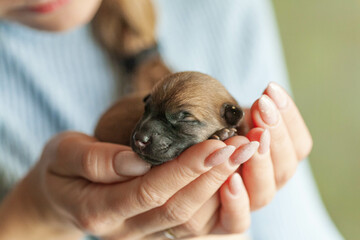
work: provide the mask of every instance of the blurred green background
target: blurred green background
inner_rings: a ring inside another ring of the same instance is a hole
[[[300,1],[288,0],[273,0],[281,35],[290,78],[296,101],[311,131],[314,141],[314,147],[310,157],[312,168],[324,202],[333,220],[345,238],[351,240],[360,239],[360,105],[360,5],[360,1],[354,0],[304,0]]]

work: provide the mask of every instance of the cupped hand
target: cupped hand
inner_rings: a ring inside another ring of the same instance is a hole
[[[298,163],[310,153],[312,146],[312,138],[296,106],[290,96],[277,84],[271,83],[266,89],[263,96],[254,102],[251,108],[247,110],[247,120],[252,129],[247,133],[248,140],[260,142],[260,146],[250,160],[241,165],[237,173],[233,174],[220,189],[220,198],[216,195],[206,203],[193,217],[188,223],[172,229],[176,236],[180,236],[184,235],[190,231],[197,235],[201,235],[204,231],[206,225],[209,233],[241,233],[249,227],[250,223],[250,212],[261,208],[269,204],[279,188],[281,188],[291,177],[295,172]],[[238,147],[244,144],[244,138],[240,136],[235,136],[224,142],[228,145],[232,145]],[[210,230],[209,226],[214,226]]]
[[[85,232],[100,236],[104,239],[161,239],[165,237],[164,232],[171,233],[178,237],[202,235],[209,233],[233,233],[242,232],[250,225],[250,209],[255,210],[269,203],[278,188],[285,184],[295,171],[298,161],[307,155],[310,151],[312,143],[310,135],[293,101],[278,85],[271,84],[265,91],[263,96],[255,102],[251,109],[251,116],[254,126],[246,137],[236,136],[224,142],[209,140],[191,147],[174,160],[152,169],[126,146],[98,142],[93,138],[83,134],[70,132],[59,135],[50,141],[45,148],[41,159],[21,184],[24,193],[19,195],[31,200],[33,211],[37,211],[47,227],[56,229],[62,233],[67,232],[77,237]],[[239,173],[234,173],[242,162]],[[30,188],[32,192],[24,192]]]
[[[181,238],[197,236],[201,236],[209,234],[219,234],[240,233],[245,231],[248,227],[250,223],[250,213],[248,197],[244,186],[238,173],[234,173],[239,166],[250,158],[257,150],[259,146],[258,142],[250,142],[247,138],[243,136],[239,138],[239,146],[235,147],[230,144],[211,155],[208,159],[212,162],[226,161],[225,162],[212,168],[187,186],[175,194],[164,206],[139,216],[130,222],[139,228],[139,223],[153,223],[142,229],[144,232],[156,229],[160,230],[163,225],[165,219],[170,232],[177,238]],[[157,235],[153,235],[161,238],[162,231]],[[218,208],[221,200],[222,206]],[[227,161],[230,157],[230,163]],[[163,219],[164,215],[167,218]]]
[[[219,192],[204,203],[202,199],[202,205],[191,218],[188,216],[182,219],[183,224],[172,227],[170,232],[177,237],[196,236],[212,233],[217,234],[240,233],[245,231],[250,225],[250,212],[265,206],[269,203],[279,188],[287,182],[295,172],[298,162],[310,153],[312,146],[312,140],[309,132],[294,102],[284,90],[275,83],[271,83],[264,92],[263,96],[255,102],[249,111],[251,129],[247,135],[247,139],[239,135],[224,142],[230,146],[235,146],[238,150],[233,155],[240,152],[245,155],[248,150],[252,158],[242,165],[237,173],[232,174],[221,187]],[[185,202],[176,205],[178,210],[194,201],[194,196],[184,197]],[[194,187],[199,181],[192,185],[192,194],[199,193],[195,198],[202,196],[201,188]],[[215,174],[219,166],[205,174]],[[256,143],[260,143],[260,147],[255,147]],[[150,219],[145,217],[144,222]],[[178,211],[176,216],[181,216]],[[179,195],[181,191],[174,198]]]
[[[252,106],[250,112],[251,123],[253,127],[246,136],[252,141],[260,141],[260,147],[253,157],[240,168],[240,172],[242,177],[250,199],[251,210],[256,210],[268,204],[272,199],[278,189],[285,185],[295,173],[298,163],[310,153],[312,146],[312,138],[297,107],[289,95],[277,83],[270,83],[262,95]]]
[[[126,146],[98,142],[92,137],[80,133],[69,132],[58,135],[45,146],[41,159],[24,180],[23,189],[32,189],[32,192],[27,192],[21,195],[31,200],[32,206],[40,215],[47,227],[56,229],[69,237],[72,233],[77,237],[83,233],[90,233],[99,236],[103,239],[140,239],[163,238],[165,229],[185,226],[208,201],[213,201],[217,191],[226,180],[239,166],[243,162],[250,158],[257,148],[259,143],[249,141],[243,136],[243,144],[237,148],[216,140],[209,140],[189,148],[177,158],[160,166],[153,168],[149,171],[150,166],[145,163]],[[215,222],[209,217],[209,222],[203,231],[204,234],[214,227]],[[237,182],[239,177],[235,175],[233,182]],[[231,191],[235,192],[239,191],[233,187]],[[188,231],[185,235],[194,235]]]

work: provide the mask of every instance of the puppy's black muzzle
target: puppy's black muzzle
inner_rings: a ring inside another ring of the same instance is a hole
[[[155,120],[147,120],[149,121],[139,123],[132,134],[131,145],[134,151],[142,157],[146,161],[154,165],[158,165],[169,160],[173,159],[176,155],[172,148],[173,139],[169,136],[169,132],[167,128],[161,121]]]
[[[147,134],[142,133],[138,132],[135,132],[133,136],[133,140],[135,145],[138,149],[142,151],[144,149],[151,143],[151,136],[150,136]]]

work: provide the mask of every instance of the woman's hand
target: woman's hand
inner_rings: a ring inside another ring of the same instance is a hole
[[[42,239],[74,239],[80,237],[84,232],[91,233],[106,239],[135,239],[156,237],[165,230],[188,222],[203,205],[212,198],[223,183],[234,171],[256,151],[259,143],[251,143],[244,137],[244,144],[237,149],[220,141],[209,140],[191,147],[174,160],[153,169],[143,176],[132,178],[148,171],[149,167],[134,154],[128,147],[105,143],[99,143],[93,138],[83,134],[69,132],[57,136],[48,143],[39,162],[20,184],[12,192],[1,206],[0,215],[8,220],[0,224],[3,229],[8,229],[1,236],[11,238]],[[125,168],[130,159],[135,162],[137,167]]]
[[[96,139],[81,133],[67,132],[55,136],[45,147],[40,160],[21,182],[8,195],[0,206],[0,216],[7,221],[0,221],[0,229],[5,230],[0,232],[0,239],[77,239],[84,233],[73,225],[79,226],[80,222],[75,215],[91,200],[100,200],[99,205],[103,205],[100,201],[105,196],[96,196],[96,191],[91,191],[91,185],[98,185],[101,190],[101,184],[108,184],[127,181],[136,176],[145,174],[152,167],[142,160],[132,151],[130,147],[106,143],[100,143]]]
[[[76,133],[66,133],[52,140],[47,146],[39,163],[15,192],[23,192],[17,196],[32,200],[31,204],[24,204],[38,211],[36,215],[46,227],[52,226],[57,236],[67,233],[66,239],[80,235],[85,231],[110,239],[124,238],[129,239],[163,239],[165,229],[171,229],[171,233],[178,237],[201,235],[209,233],[233,233],[242,232],[250,225],[250,211],[264,206],[272,199],[277,189],[289,179],[296,169],[297,161],[306,156],[310,151],[312,142],[306,127],[296,107],[289,96],[272,83],[264,93],[270,97],[263,96],[252,106],[251,115],[255,127],[248,134],[249,139],[239,136],[229,139],[225,143],[236,147],[226,146],[223,142],[212,140],[193,146],[182,154],[175,160],[153,169],[144,176],[132,179],[135,175],[141,175],[149,170],[149,166],[137,157],[128,147],[98,142],[89,136]],[[246,162],[240,169],[241,176],[233,172],[251,156],[251,161]],[[219,195],[215,193],[227,178],[226,183],[222,185]],[[36,189],[29,194],[25,189]],[[131,167],[128,162],[137,163]]]
[[[251,129],[247,136],[251,141],[260,141],[260,146],[258,152],[247,162],[241,167],[240,172],[249,195],[251,210],[256,210],[266,205],[271,201],[277,190],[283,186],[295,173],[298,163],[310,153],[312,146],[312,138],[296,106],[291,98],[280,86],[275,83],[270,83],[263,94],[252,106],[250,111],[251,120],[255,128]]]
[[[251,159],[243,164],[238,171],[240,175],[236,173],[232,175],[220,190],[221,199],[215,196],[206,203],[193,217],[188,223],[172,229],[175,236],[186,236],[186,233],[192,232],[195,235],[201,235],[205,233],[240,233],[245,231],[250,225],[250,209],[253,211],[265,206],[272,200],[278,189],[284,185],[291,177],[294,173],[299,162],[310,153],[312,146],[312,139],[308,130],[297,108],[292,100],[289,96],[281,87],[272,82],[266,89],[263,96],[255,102],[251,108],[247,112],[247,120],[252,128],[247,135],[249,140],[259,142],[260,146]],[[236,136],[225,141],[226,144],[238,147],[244,144],[244,138],[240,136]]]
[[[242,233],[247,230],[250,225],[250,207],[249,198],[241,177],[237,172],[233,172],[215,194],[201,206],[189,220],[180,225],[171,228],[170,231],[176,238],[180,238],[198,236],[204,236],[198,239],[206,239],[204,235],[215,234],[214,239],[221,238],[218,234],[227,234]],[[224,143],[228,144],[231,142],[236,144],[237,150],[232,154],[231,158],[237,158],[242,159],[240,163],[243,163],[257,152],[259,145],[259,143],[255,141],[251,142],[245,137],[241,136],[237,136],[235,141],[230,141],[230,139]],[[223,167],[220,165],[209,171],[213,173],[215,178],[219,178],[221,172],[217,171]],[[199,188],[199,194],[195,194],[195,198],[201,196],[202,192],[201,188],[206,187],[208,181],[205,177],[204,186]]]

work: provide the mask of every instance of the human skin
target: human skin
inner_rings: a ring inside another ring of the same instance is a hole
[[[71,29],[89,22],[97,11],[102,0],[0,0],[0,18],[18,22],[33,28],[50,31],[63,31]]]
[[[42,156],[35,166],[3,201],[0,207],[0,218],[7,221],[0,221],[0,229],[7,229],[0,232],[0,239],[76,239],[89,231],[106,239],[114,239],[125,236],[129,239],[150,238],[161,238],[163,230],[170,228],[176,236],[199,235],[210,233],[241,233],[250,225],[250,210],[256,210],[268,204],[276,192],[294,173],[298,162],[310,153],[312,142],[310,135],[295,105],[289,96],[275,84],[270,84],[260,99],[255,102],[247,115],[254,128],[248,133],[247,138],[239,136],[231,138],[224,143],[212,140],[194,146],[175,160],[149,171],[149,166],[138,158],[128,147],[97,142],[95,138],[79,133],[63,133],[56,136],[44,148]],[[74,0],[52,12],[44,14],[24,14],[23,7],[36,6],[44,1],[20,1],[0,0],[1,18],[18,22],[37,29],[56,31],[68,30],[88,22],[96,11],[101,1]],[[232,174],[239,166],[232,164],[233,160],[245,161],[252,158],[243,164],[240,174]],[[235,152],[231,153],[234,148],[229,147],[215,158],[211,155],[228,144],[236,147]],[[205,161],[216,163],[214,167],[202,165]],[[141,205],[134,203],[136,198]],[[256,141],[260,143],[258,150]]]
[[[4,201],[0,209],[0,216],[8,221],[1,221],[0,228],[7,230],[0,232],[0,239],[22,238],[33,239],[49,238],[54,239],[76,239],[87,231],[107,239],[125,238],[130,239],[157,239],[165,229],[172,228],[172,232],[177,236],[193,236],[211,233],[239,233],[247,229],[250,223],[250,211],[267,205],[277,191],[294,173],[298,161],[308,154],[311,148],[311,140],[306,132],[306,127],[295,105],[289,96],[276,85],[271,84],[264,92],[272,97],[263,96],[254,103],[250,111],[255,126],[263,124],[268,125],[268,130],[264,132],[263,128],[256,127],[249,132],[248,137],[237,136],[224,141],[210,140],[193,146],[182,154],[177,159],[150,170],[148,165],[142,161],[126,146],[98,142],[92,137],[79,133],[63,133],[54,137],[47,145],[40,160],[24,179],[15,188]],[[240,166],[232,163],[235,159],[244,163],[240,175],[232,173]],[[270,102],[270,110],[262,103],[264,97]],[[129,169],[125,167],[135,161],[137,168]],[[269,138],[283,133],[286,137]],[[272,119],[273,125],[266,123]],[[208,167],[210,162],[215,167]],[[217,214],[220,201],[221,207]],[[219,196],[215,193],[219,189]],[[230,145],[234,147],[223,148]],[[131,175],[144,175],[137,177]]]
[[[5,201],[0,210],[0,216],[6,217],[7,221],[2,221],[0,239],[47,239],[76,239],[81,236],[83,232],[91,233],[106,239],[137,239],[142,238],[151,239],[152,235],[156,236],[156,232],[187,222],[216,192],[226,180],[240,165],[234,161],[245,161],[256,151],[258,144],[249,142],[244,136],[242,140],[242,147],[237,150],[242,155],[235,158],[228,158],[236,148],[219,141],[210,140],[194,146],[186,151],[178,158],[168,163],[153,169],[142,177],[132,178],[121,174],[118,169],[112,168],[115,154],[120,161],[138,160],[136,155],[129,157],[132,153],[128,147],[105,143],[99,143],[93,138],[83,134],[71,132],[67,132],[57,136],[48,143],[39,162],[9,196]],[[245,195],[233,198],[241,200]],[[243,187],[239,190],[245,192]],[[213,227],[214,223],[208,227]]]

